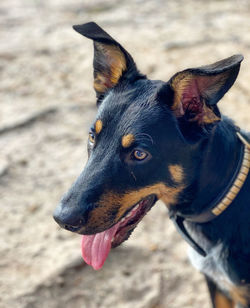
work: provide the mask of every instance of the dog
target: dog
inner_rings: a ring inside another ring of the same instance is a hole
[[[98,110],[96,118],[90,129],[88,143],[88,161],[85,168],[71,188],[64,196],[54,212],[54,218],[60,226],[70,231],[82,234],[82,255],[85,261],[95,269],[101,269],[111,249],[119,245],[128,238],[137,225],[158,200],[162,200],[168,208],[170,217],[183,237],[190,245],[190,258],[193,265],[205,275],[213,308],[250,307],[250,178],[248,174],[250,166],[250,135],[239,130],[230,119],[222,117],[217,105],[219,101],[236,81],[243,55],[235,55],[210,65],[183,70],[171,77],[169,81],[151,80],[139,72],[131,55],[115,40],[94,22],[73,26],[76,31],[94,42],[94,88],[96,93]]]

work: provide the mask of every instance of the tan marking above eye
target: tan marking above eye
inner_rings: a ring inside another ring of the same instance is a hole
[[[103,125],[102,121],[99,119],[98,119],[95,124],[95,130],[96,134],[98,134],[102,131]]]
[[[122,145],[125,149],[126,148],[130,147],[135,140],[135,138],[133,134],[127,134],[129,135],[124,135],[122,138]]]
[[[168,167],[172,180],[177,183],[181,183],[183,181],[184,177],[184,171],[182,166],[176,164],[174,165],[169,165]]]

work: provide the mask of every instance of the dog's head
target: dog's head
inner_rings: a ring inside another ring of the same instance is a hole
[[[194,157],[200,141],[220,120],[220,113],[216,104],[232,85],[237,77],[242,56],[234,56],[211,65],[195,69],[190,69],[177,73],[167,82],[150,80],[139,72],[130,54],[118,43],[95,23],[73,27],[79,33],[93,40],[94,44],[94,87],[97,97],[98,112],[89,133],[88,150],[89,158],[85,168],[70,190],[63,198],[54,215],[56,221],[65,229],[83,234],[83,255],[86,261],[95,268],[100,268],[106,259],[111,246],[115,247],[127,239],[138,223],[159,198],[169,206],[177,205],[184,191],[192,182],[200,157]]]

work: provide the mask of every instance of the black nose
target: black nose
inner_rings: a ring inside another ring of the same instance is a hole
[[[58,224],[63,228],[70,231],[75,232],[76,232],[85,224],[85,220],[80,211],[76,210],[72,210],[71,208],[63,207],[60,203],[56,208],[54,212],[53,217]]]

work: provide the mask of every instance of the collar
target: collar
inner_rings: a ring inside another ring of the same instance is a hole
[[[197,252],[203,256],[206,256],[207,254],[192,238],[188,232],[184,224],[185,220],[196,223],[205,223],[210,221],[216,218],[226,210],[236,197],[240,191],[248,175],[250,167],[250,143],[238,132],[236,133],[242,144],[242,148],[240,157],[238,165],[236,169],[232,178],[229,183],[223,191],[209,206],[205,211],[197,215],[180,215],[170,210],[169,215],[171,219],[174,223],[178,231],[181,235]]]

